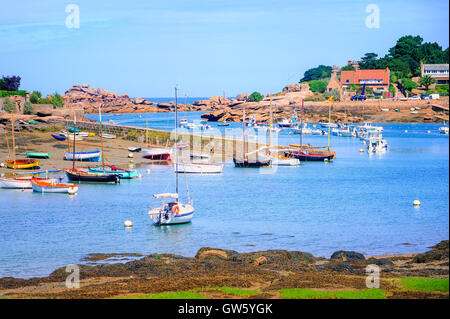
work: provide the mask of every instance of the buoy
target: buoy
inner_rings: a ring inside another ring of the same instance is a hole
[[[363,147],[362,149],[361,147],[360,152],[363,153],[364,151]]]
[[[405,133],[408,133],[408,130],[405,130]]]
[[[428,129],[427,133],[431,133],[430,129],[429,131]]]
[[[324,159],[324,162],[328,162],[329,161],[326,157],[326,159]]]
[[[416,206],[420,206],[421,204],[419,200],[417,198],[415,201],[414,199],[413,205]]]
[[[366,141],[364,139],[363,144],[366,144]]]
[[[131,152],[129,153],[128,154],[128,158],[133,158],[133,154]]]
[[[129,163],[134,163],[134,161],[132,160],[130,160]]]
[[[124,226],[127,227],[132,227],[133,225],[132,221],[129,219],[128,219],[124,222]]]
[[[147,174],[150,174],[152,172],[150,171],[152,170],[148,169],[146,170]]]
[[[137,178],[140,178],[138,179],[142,178],[142,175],[140,173],[138,173]]]
[[[75,195],[76,193],[76,192],[73,188],[69,188],[68,193],[70,195]]]
[[[2,163],[0,163],[0,167],[3,167],[1,168],[5,167],[5,165],[2,161]]]

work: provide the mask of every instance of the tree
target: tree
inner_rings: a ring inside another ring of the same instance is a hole
[[[332,68],[331,66],[319,65],[318,67],[307,70],[304,74],[304,77],[300,80],[300,84],[302,82],[307,82],[313,80],[317,80],[321,79],[328,78],[331,76]]]
[[[20,85],[21,78],[18,76],[3,76],[1,83],[0,82],[1,88],[2,90],[11,91],[16,91],[19,89]]]
[[[55,92],[54,96],[50,99],[51,104],[53,104],[54,108],[61,108],[63,106],[64,102],[62,98],[59,94]]]
[[[418,82],[420,85],[424,86],[427,91],[428,91],[429,87],[430,86],[436,82],[436,80],[430,76],[428,75],[424,75],[426,76],[421,77]]]
[[[258,92],[256,92],[256,91],[252,93],[249,97],[249,101],[252,102],[258,102],[262,100],[263,100],[263,96]]]
[[[417,83],[416,83],[410,79],[406,78],[402,78],[404,79],[401,79],[402,86],[406,89],[405,90],[411,91],[412,89],[416,89],[417,87]]]
[[[8,98],[9,97],[5,98],[3,104],[3,108],[6,112],[10,113],[12,112],[16,113],[17,109],[16,108],[16,103],[11,100],[12,99]]]
[[[25,114],[32,114],[33,110],[33,106],[32,106],[31,102],[28,101],[24,103],[23,112]]]
[[[316,92],[323,93],[326,89],[328,84],[326,81],[318,80],[313,80],[308,82],[310,89],[312,92]]]
[[[326,92],[323,94],[324,98],[328,99],[331,95],[332,96],[334,101],[339,101],[340,99],[340,92],[336,89],[335,89],[330,92]]]
[[[342,66],[341,71],[351,71],[355,70],[354,66],[352,65],[347,65],[343,67]]]
[[[37,91],[33,91],[30,96],[30,102],[34,104],[40,103],[39,102],[39,98],[40,99],[42,95],[41,96],[41,92]]]
[[[366,53],[361,59],[359,66],[362,69],[373,69],[377,68],[377,59],[378,55],[375,53]]]

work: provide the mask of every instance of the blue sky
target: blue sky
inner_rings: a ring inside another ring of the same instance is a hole
[[[313,1],[295,0],[192,0],[188,1],[118,0],[21,0],[2,3],[0,14],[0,75],[21,75],[22,89],[39,90],[45,94],[55,92],[64,93],[72,84],[89,83],[93,87],[101,87],[120,94],[127,93],[134,97],[153,97],[172,96],[174,84],[190,96],[205,96],[222,95],[224,90],[228,96],[257,90],[262,93],[279,92],[284,85],[299,81],[306,69],[319,65],[345,65],[348,59],[358,59],[368,51],[384,55],[400,36],[409,34],[422,36],[426,42],[437,42],[444,48],[448,47],[449,1],[397,0],[317,0]],[[74,3],[80,7],[80,29],[69,29],[65,27],[66,5]],[[380,7],[380,28],[367,28],[365,22],[367,15],[366,6],[373,3]]]

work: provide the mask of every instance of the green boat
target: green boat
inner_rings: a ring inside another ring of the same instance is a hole
[[[102,174],[106,174],[108,175],[113,174],[117,176],[121,179],[133,179],[139,177],[139,174],[137,170],[133,170],[125,169],[119,167],[115,167],[114,165],[105,164],[102,168],[102,166],[96,167],[90,167],[88,168],[89,172],[93,173]]]
[[[26,155],[27,158],[32,158],[47,159],[51,157],[51,154],[49,153],[32,152],[31,152],[27,152]]]

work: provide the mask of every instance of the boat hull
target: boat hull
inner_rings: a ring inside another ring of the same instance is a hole
[[[6,160],[5,162],[7,167],[12,169],[16,168],[17,169],[30,169],[39,168],[39,162],[41,161],[34,159],[16,159],[15,161],[13,160]]]
[[[31,178],[22,178],[24,179],[18,178],[0,178],[0,188],[9,189],[32,189]],[[43,181],[50,180],[55,180],[53,179],[39,178],[36,180],[45,180]]]
[[[46,193],[75,193],[79,190],[77,185],[69,184],[60,184],[48,182],[41,182],[33,180],[31,182],[33,192]]]
[[[26,155],[27,158],[34,158],[43,159],[47,159],[51,157],[51,154],[49,153],[41,153],[31,152],[27,152]]]
[[[175,172],[181,173],[202,174],[219,174],[223,172],[223,165],[196,163],[191,163],[187,164],[183,163],[178,163],[178,165],[174,163],[174,168]]]
[[[235,167],[244,168],[254,168],[265,167],[270,166],[270,160],[258,161],[260,160],[251,161],[238,159],[234,157],[233,160]]]
[[[194,213],[194,209],[191,205],[187,204],[183,205],[184,204],[178,204],[180,209],[178,214],[174,214],[170,211],[168,212],[161,208],[154,209],[149,211],[148,213],[154,225],[158,226],[171,225],[188,223],[192,220]]]
[[[142,150],[142,157],[146,159],[155,160],[163,160],[167,161],[171,159],[171,154],[170,150],[162,148],[153,148],[149,149],[146,149]]]
[[[91,183],[118,183],[120,179],[119,177],[113,174],[101,174],[93,173],[82,171],[75,169],[76,170],[70,169],[66,169],[65,171],[67,176],[70,181],[78,182]]]
[[[104,174],[108,175],[113,174],[117,176],[121,179],[131,179],[135,178],[139,175],[137,170],[126,170],[119,168],[113,170],[108,166],[107,168],[105,165],[105,168],[99,167],[91,167],[87,170],[92,173],[100,174]]]
[[[317,154],[301,152],[302,151],[294,151],[290,153],[290,155],[297,159],[299,159],[301,161],[310,161],[308,162],[315,161],[326,161],[324,160],[331,161],[334,157],[334,155]]]
[[[65,155],[65,160],[71,161],[75,160],[76,161],[86,161],[97,162],[101,160],[101,152],[99,149],[98,151],[84,152],[75,152],[75,154],[72,153],[74,152],[66,152]]]

